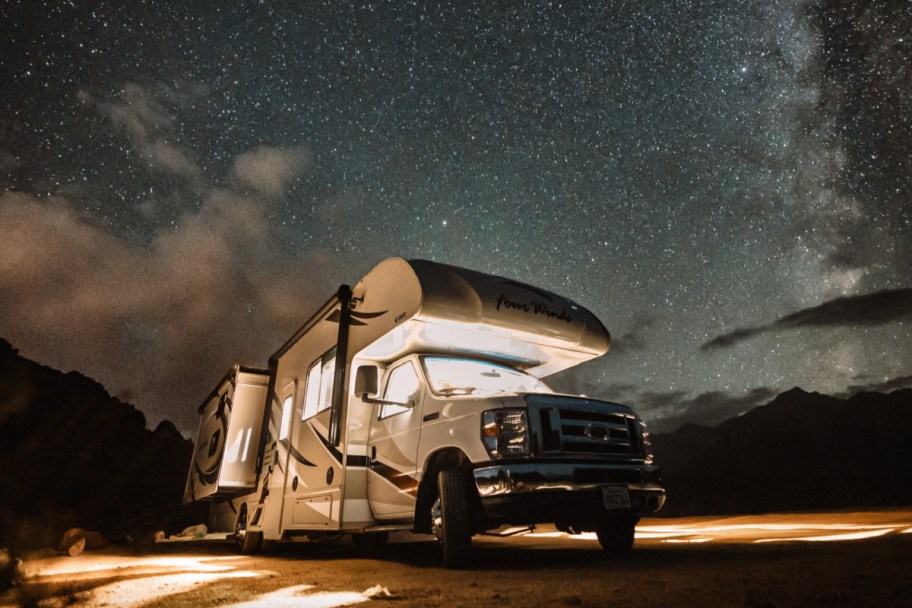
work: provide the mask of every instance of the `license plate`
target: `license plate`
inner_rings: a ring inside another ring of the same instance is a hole
[[[609,510],[618,509],[627,509],[631,508],[630,498],[628,488],[622,484],[615,486],[604,486],[601,488],[604,507]]]

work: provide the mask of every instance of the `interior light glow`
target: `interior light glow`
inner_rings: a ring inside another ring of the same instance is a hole
[[[434,321],[422,324],[423,330],[421,334],[422,340],[428,343],[445,349],[457,351],[502,353],[521,360],[529,356],[532,349],[529,344],[515,340],[510,330],[502,328],[492,328],[484,325]]]
[[[422,359],[433,391],[438,394],[448,395],[461,395],[488,396],[503,393],[532,392],[552,392],[549,387],[535,377],[520,371],[502,365],[458,357],[445,357],[429,356]]]
[[[243,429],[239,432],[236,432],[230,443],[226,445],[224,456],[224,462],[228,464],[236,462],[238,458],[243,435]]]
[[[292,397],[288,395],[283,402],[282,417],[280,425],[279,440],[289,438],[291,423]]]
[[[249,449],[253,430],[252,428],[248,428],[246,432],[246,438],[244,442],[244,446],[242,455],[241,459],[243,462],[247,462],[248,458]]]
[[[521,336],[508,328],[477,323],[469,323],[440,319],[411,320],[395,328],[361,351],[358,356],[370,359],[390,360],[411,352],[445,352],[474,353],[516,362],[519,367],[533,366],[556,357],[561,361],[560,370],[579,358],[579,354],[566,349],[566,344],[545,344],[551,341],[547,336]]]

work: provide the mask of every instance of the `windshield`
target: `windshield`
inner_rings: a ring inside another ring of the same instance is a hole
[[[484,396],[502,393],[549,393],[553,392],[547,385],[529,374],[498,364],[470,359],[443,357],[424,357],[423,362],[433,391],[438,394],[447,395],[467,395]]]

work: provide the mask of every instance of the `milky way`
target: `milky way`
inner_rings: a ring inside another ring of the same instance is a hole
[[[426,258],[506,276],[567,295],[598,314],[613,334],[612,353],[554,380],[555,386],[632,404],[663,429],[684,420],[717,422],[793,386],[835,394],[912,386],[912,176],[912,4],[834,1],[557,3],[436,3],[254,2],[217,8],[185,2],[56,2],[13,0],[0,8],[5,29],[0,58],[0,333],[31,359],[94,377],[157,420],[170,417],[185,431],[195,425],[195,407],[233,361],[260,366],[340,283],[353,283],[384,257]],[[841,303],[849,315],[828,314]]]

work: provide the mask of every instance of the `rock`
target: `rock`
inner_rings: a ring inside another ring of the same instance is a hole
[[[136,547],[142,549],[149,549],[155,544],[165,540],[166,536],[164,531],[159,530],[157,531],[144,533],[136,537],[129,537],[129,542]]]
[[[111,544],[100,532],[89,531],[79,528],[71,528],[65,532],[58,547],[59,550],[67,552],[71,555],[77,555],[84,550],[93,550],[105,548]],[[81,547],[77,549],[75,553],[72,552],[73,547],[81,542]]]
[[[186,528],[177,536],[184,538],[197,538],[197,539],[205,537],[208,532],[208,527],[204,524],[197,524],[199,525],[190,526]]]
[[[23,577],[22,570],[22,561],[14,556],[6,549],[0,549],[0,592],[4,591],[19,584]]]
[[[362,594],[365,598],[372,599],[377,599],[392,598],[392,595],[389,590],[381,585],[377,584],[365,590]]]
[[[69,556],[74,557],[81,554],[84,550],[86,545],[86,540],[83,536],[71,544],[69,546],[66,550]]]

